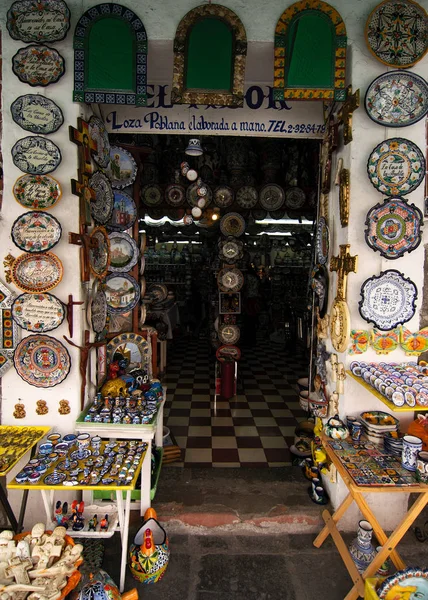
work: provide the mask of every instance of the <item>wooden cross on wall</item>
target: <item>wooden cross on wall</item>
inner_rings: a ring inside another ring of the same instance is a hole
[[[360,104],[360,89],[356,90],[354,94],[352,94],[352,87],[350,84],[347,89],[347,98],[338,114],[339,122],[343,124],[343,130],[344,146],[351,142],[353,138],[352,125],[352,117],[355,110],[359,108]]]
[[[330,271],[337,271],[337,285],[336,300],[341,300],[346,301],[347,287],[347,277],[350,272],[357,273],[358,256],[351,256],[349,251],[350,247],[350,244],[342,244],[340,248],[339,256],[332,257],[330,263]]]
[[[69,125],[69,133],[70,141],[78,145],[79,146],[80,168],[83,174],[92,174],[92,168],[91,155],[97,153],[97,144],[90,136],[88,123],[79,117],[77,120],[77,129]]]
[[[85,226],[90,226],[92,222],[90,207],[90,203],[96,199],[96,193],[90,186],[89,182],[90,176],[79,168],[78,173],[78,180],[71,179],[72,193],[80,198],[80,214]]]
[[[335,120],[333,116],[330,116],[327,130],[327,134],[323,142],[323,146],[322,150],[323,156],[322,189],[322,193],[327,194],[330,192],[331,182],[332,158],[333,152],[338,148],[339,137],[338,133],[339,125]]]

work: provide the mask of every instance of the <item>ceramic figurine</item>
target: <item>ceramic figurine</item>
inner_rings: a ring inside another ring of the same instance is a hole
[[[63,415],[70,414],[71,410],[68,400],[60,400],[59,402],[59,406],[58,410],[59,414]]]
[[[100,522],[100,531],[106,531],[108,530],[109,522],[108,514],[105,514],[105,516]]]
[[[358,528],[357,537],[352,542],[349,548],[350,553],[359,573],[363,573],[375,557],[376,555],[376,551],[372,543],[372,539],[373,529],[369,522],[365,520],[360,520]]]
[[[96,529],[98,522],[97,514],[93,514],[95,515],[89,520],[88,525],[88,531],[96,531]]]
[[[163,576],[168,565],[170,552],[168,539],[165,531],[157,520],[157,515],[154,509],[148,508],[144,516],[144,520],[141,527],[138,531],[130,548],[129,555],[129,567],[134,578],[145,584],[150,584],[159,581]]]
[[[348,438],[349,432],[346,426],[340,418],[336,414],[335,417],[330,418],[324,428],[325,434],[333,439],[343,439]]]
[[[120,595],[119,591],[113,580],[110,577],[105,571],[100,570],[92,574],[89,575],[89,581],[82,587],[77,600],[138,600],[138,593],[135,588]]]

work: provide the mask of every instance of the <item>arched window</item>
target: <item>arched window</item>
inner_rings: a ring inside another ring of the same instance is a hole
[[[147,102],[147,37],[143,23],[132,11],[118,4],[102,4],[91,8],[82,15],[77,24],[74,36],[74,87],[73,100],[77,102],[145,106]]]
[[[247,46],[245,29],[235,13],[220,5],[210,4],[198,7],[187,13],[178,26],[174,43],[174,69],[172,99],[173,103],[196,104],[213,104],[227,106],[243,106],[243,100],[246,52]]]
[[[345,79],[346,69],[346,49],[347,41],[345,24],[337,11],[327,3],[317,0],[302,0],[289,7],[282,15],[276,27],[275,37],[274,96],[275,100],[292,99],[314,99],[344,101],[346,97]]]

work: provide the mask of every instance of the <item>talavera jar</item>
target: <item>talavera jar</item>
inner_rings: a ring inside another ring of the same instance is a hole
[[[365,520],[360,520],[358,528],[357,537],[352,542],[349,548],[350,553],[359,573],[363,573],[365,570],[375,557],[377,553],[375,548],[372,543],[372,539],[373,529],[369,522]]]

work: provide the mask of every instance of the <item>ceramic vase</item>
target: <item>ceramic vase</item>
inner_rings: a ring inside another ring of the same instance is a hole
[[[417,462],[418,454],[422,449],[422,441],[419,437],[408,435],[403,436],[402,462],[402,466],[406,469],[410,471],[416,471],[416,466]]]
[[[360,574],[363,573],[368,566],[372,561],[376,555],[376,550],[373,545],[371,540],[372,540],[373,529],[369,522],[365,520],[360,520],[358,528],[357,537],[352,542],[349,548],[351,556]]]

